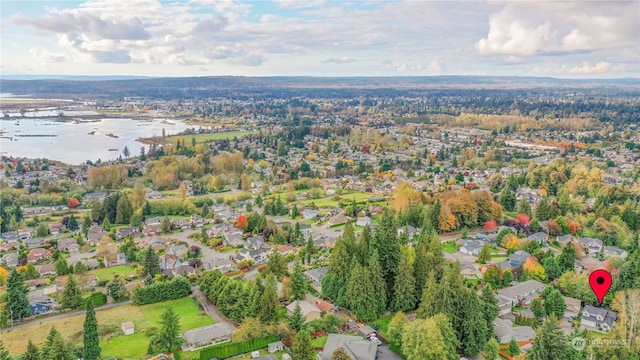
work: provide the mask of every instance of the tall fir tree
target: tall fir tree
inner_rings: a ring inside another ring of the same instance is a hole
[[[149,247],[145,252],[143,260],[143,270],[142,275],[145,277],[152,277],[156,274],[160,272],[159,258],[157,254],[153,248]]]
[[[471,291],[465,291],[466,295],[463,305],[462,335],[461,342],[464,353],[472,357],[477,356],[482,350],[486,342],[489,340],[490,336],[488,326],[485,319],[481,302],[475,292]]]
[[[73,275],[69,275],[63,291],[62,297],[61,304],[64,309],[75,309],[79,308],[82,304],[82,293]]]
[[[313,360],[315,359],[311,336],[307,330],[300,330],[296,335],[293,341],[291,349],[292,358],[298,360]]]
[[[55,327],[52,327],[47,337],[45,342],[41,348],[41,358],[60,360],[76,360],[77,358],[68,343],[65,342],[60,333]]]
[[[291,281],[292,293],[294,300],[302,300],[307,292],[307,279],[304,273],[304,269],[299,262],[296,262],[292,276]]]
[[[391,312],[404,311],[404,312],[415,309],[417,299],[416,301],[415,291],[416,287],[413,269],[409,256],[408,249],[404,248],[401,253],[401,257],[394,285],[394,294],[396,294],[391,302]]]
[[[498,301],[495,295],[488,286],[483,287],[480,299],[483,312],[484,319],[487,325],[488,332],[492,337],[494,333],[494,327],[493,325],[494,321],[499,314],[500,308],[499,310]]]
[[[371,277],[367,267],[362,266],[355,258],[353,261],[351,274],[346,288],[345,297],[350,310],[360,321],[371,321],[375,319],[379,316],[377,309],[374,309],[371,305],[374,301],[376,294],[374,293],[374,289]]]
[[[152,340],[157,350],[164,352],[172,352],[177,346],[181,345],[182,341],[180,337],[180,331],[179,314],[174,311],[173,307],[168,306],[161,316],[159,329],[152,339]]]
[[[94,308],[92,301],[87,301],[84,325],[83,341],[83,360],[96,360],[100,359],[101,349],[99,345],[98,324]]]
[[[386,284],[383,277],[382,272],[379,261],[378,251],[374,250],[369,258],[368,268],[371,278],[373,289],[373,293],[376,295],[371,305],[374,310],[380,315],[384,314],[387,308],[386,289]]]
[[[302,314],[302,312],[299,303],[296,303],[296,307],[295,307],[294,311],[288,321],[288,325],[290,329],[296,331],[296,332],[301,330],[304,324],[305,320],[305,318]]]
[[[22,360],[42,360],[41,356],[40,351],[36,345],[30,340],[29,339],[26,352],[22,355]]]
[[[381,225],[377,227],[371,243],[371,248],[377,250],[380,257],[380,263],[383,276],[385,280],[387,292],[387,303],[393,299],[393,292],[395,280],[397,273],[400,260],[400,245],[397,234],[397,230],[393,214],[387,209],[382,215]]]
[[[416,248],[415,253],[415,259],[413,265],[414,273],[414,277],[416,285],[415,292],[416,296],[421,296],[423,289],[425,285],[429,270],[427,266],[427,254],[428,244],[423,235],[423,238]]]
[[[67,225],[67,228],[71,231],[75,231],[79,228],[77,220],[73,214],[72,214],[69,219],[69,221]]]
[[[536,336],[530,349],[527,354],[527,360],[545,360],[566,359],[565,354],[567,353],[568,347],[565,336],[562,330],[557,324],[558,320],[555,314],[550,315],[536,331]]]
[[[356,254],[361,264],[364,265],[368,262],[371,254],[370,247],[372,236],[371,228],[366,224],[361,233],[358,241],[356,245]]]
[[[259,318],[262,323],[269,324],[277,323],[278,317],[277,311],[279,306],[275,280],[272,276],[269,276],[266,281],[266,285],[264,290],[260,298],[260,305]]]
[[[27,298],[28,290],[24,283],[24,278],[22,274],[15,269],[13,269],[6,282],[7,286],[6,297],[6,304],[4,308],[4,314],[6,318],[13,321],[21,321],[26,317],[30,316],[31,312],[28,297]]]
[[[435,315],[438,313],[437,308],[438,296],[439,298],[438,289],[438,285],[435,276],[434,271],[430,271],[427,275],[427,279],[425,283],[417,312],[417,318],[425,319]]]

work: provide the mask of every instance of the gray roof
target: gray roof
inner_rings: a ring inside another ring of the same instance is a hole
[[[525,263],[527,259],[531,257],[531,254],[525,251],[521,250],[519,250],[509,256],[510,263],[511,262],[520,263],[524,264]]]
[[[307,269],[306,273],[308,276],[318,281],[321,281],[324,276],[326,275],[327,271],[327,266],[308,270]]]
[[[506,297],[510,299],[520,299],[532,294],[536,293],[540,293],[545,288],[544,284],[535,280],[527,280],[527,281],[505,288],[499,290],[498,293],[499,294]]]
[[[234,329],[225,323],[218,323],[213,325],[202,327],[187,331],[183,335],[183,337],[188,344],[192,344],[196,345],[201,344],[205,344],[216,340],[217,339],[228,339],[231,335]]]
[[[507,342],[514,338],[518,341],[525,341],[530,339],[535,338],[535,333],[532,327],[526,326],[513,326],[511,320],[498,318],[495,319],[493,324],[495,333],[501,342]]]
[[[319,355],[319,360],[330,360],[332,355],[338,348],[342,347],[353,360],[376,360],[377,345],[374,342],[366,340],[359,336],[354,336],[334,334],[329,334],[323,350]]]

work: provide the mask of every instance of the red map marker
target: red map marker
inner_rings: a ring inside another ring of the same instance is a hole
[[[599,304],[601,305],[606,294],[610,288],[612,284],[612,279],[611,275],[608,271],[601,269],[593,271],[590,275],[589,280],[590,286],[597,297]]]

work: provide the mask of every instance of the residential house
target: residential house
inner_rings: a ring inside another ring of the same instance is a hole
[[[510,342],[512,339],[516,339],[518,342],[530,340],[535,338],[535,333],[532,327],[526,326],[514,326],[511,320],[499,318],[496,318],[493,323],[494,327],[494,332],[496,335],[498,342],[502,344]]]
[[[121,329],[125,336],[129,335],[133,335],[135,332],[135,326],[133,322],[129,321],[121,324]]]
[[[318,210],[307,208],[309,209],[304,209],[302,212],[302,216],[304,220],[313,220],[317,218],[319,214]]]
[[[97,276],[93,273],[87,273],[83,275],[76,275],[75,278],[81,290],[86,291],[91,289],[97,285]],[[56,279],[56,288],[58,292],[62,292],[68,280],[68,276],[67,275],[63,276],[58,276]]]
[[[52,235],[56,235],[60,234],[64,231],[65,227],[62,223],[53,223],[48,225],[49,226],[49,230]]]
[[[402,235],[405,231],[408,233],[408,238],[411,240],[414,236],[419,234],[421,230],[417,228],[410,225],[406,225],[408,226],[401,227],[397,229],[397,233],[398,237]]]
[[[532,300],[540,295],[540,293],[544,290],[545,286],[544,284],[535,280],[527,280],[527,281],[520,283],[498,290],[498,295],[501,295],[508,299],[512,302],[512,306],[524,305],[526,306],[530,305]]]
[[[5,265],[10,269],[12,269],[18,266],[19,262],[19,256],[17,253],[11,252],[13,253],[8,253],[3,256],[0,259],[0,265]]]
[[[51,311],[53,308],[55,303],[53,299],[49,297],[45,296],[36,296],[38,297],[29,298],[29,304],[32,315],[37,315],[45,313]]]
[[[174,277],[177,276],[183,276],[198,275],[200,271],[189,265],[184,264],[172,269],[166,269],[162,271],[163,275],[168,276]]]
[[[24,241],[29,239],[36,235],[36,233],[33,229],[27,228],[23,228],[25,229],[19,229],[18,232],[18,237],[19,239]]]
[[[235,330],[225,323],[221,322],[216,324],[194,329],[187,331],[183,334],[184,342],[182,346],[182,351],[194,350],[209,345],[221,343],[230,341],[232,333]]]
[[[135,226],[136,227],[130,227],[120,228],[116,230],[116,237],[119,239],[123,239],[129,236],[130,236],[134,237],[139,235],[140,231],[139,227]]]
[[[38,247],[44,245],[45,241],[45,239],[41,237],[36,237],[38,238],[32,238],[24,241],[24,243],[25,247],[30,248]]]
[[[479,241],[475,241],[463,240],[463,245],[458,249],[461,253],[469,255],[477,256],[479,255],[484,244],[483,242]]]
[[[72,238],[68,238],[70,239],[64,239],[58,240],[58,251],[61,252],[67,252],[72,253],[80,251],[80,247],[76,240]]]
[[[179,258],[173,255],[165,254],[160,256],[159,261],[159,265],[161,270],[171,270],[180,267],[182,264]]]
[[[171,228],[174,229],[178,229],[187,230],[191,228],[191,223],[188,221],[184,219],[176,219],[171,221]]]
[[[507,314],[511,313],[512,309],[512,299],[498,293],[496,297],[498,301],[499,312],[499,316],[507,315]]]
[[[569,234],[565,235],[559,236],[556,237],[556,242],[559,244],[563,247],[567,245],[567,244],[571,244],[576,240],[574,236]]]
[[[271,252],[271,251],[268,247],[266,248],[262,248],[255,250],[250,250],[249,253],[250,258],[252,259],[255,264],[259,264],[267,262],[269,256]]]
[[[42,260],[47,259],[51,257],[51,253],[47,250],[43,248],[35,248],[30,250],[27,256],[27,261],[32,263],[35,264]]]
[[[80,261],[89,269],[96,269],[100,266],[100,262],[96,259],[88,259]],[[126,255],[125,258],[126,260]]]
[[[328,224],[329,226],[333,226],[347,223],[348,222],[352,220],[348,217],[344,215],[340,214],[332,217],[329,219]]]
[[[1,246],[0,247],[0,252],[7,252],[15,250],[19,248],[20,247],[20,243],[16,241],[10,241]]]
[[[247,239],[245,243],[245,248],[252,250],[265,249],[269,248],[269,246],[265,241],[264,237],[260,236],[254,236],[247,238]]]
[[[104,235],[108,235],[109,233],[103,229],[100,225],[96,224],[93,224],[89,229],[87,235],[87,242],[90,246],[94,246],[97,245],[100,240]]]
[[[613,327],[617,318],[617,313],[612,311],[607,310],[602,308],[595,307],[591,305],[585,305],[581,317],[581,324],[589,327],[596,328],[606,331],[610,331]]]
[[[538,232],[528,236],[527,239],[537,242],[542,245],[546,245],[548,242],[548,236],[546,233],[542,232]]]
[[[306,276],[310,279],[312,287],[317,291],[320,293],[322,292],[322,287],[321,282],[323,277],[326,275],[327,271],[327,267],[325,266],[323,267],[322,267],[305,271]]]
[[[564,313],[564,317],[571,321],[580,315],[581,304],[581,300],[579,299],[563,296],[564,302],[565,300],[566,308]]]
[[[602,240],[593,238],[582,238],[580,239],[581,243],[581,246],[590,254],[595,257],[597,254],[601,252],[603,247],[603,243]]]
[[[356,226],[358,226],[363,227],[368,226],[371,228],[373,228],[374,224],[372,219],[368,216],[364,216],[362,217],[358,217],[356,222]]]
[[[336,307],[332,304],[328,302],[320,300],[316,300],[315,302],[315,306],[323,312],[326,313],[332,313],[336,311]]]
[[[276,249],[284,256],[288,255],[294,252],[294,247],[290,245],[273,245],[273,249]]]
[[[523,265],[531,256],[532,255],[527,252],[522,250],[518,250],[509,256],[509,262],[512,267],[515,267]]]
[[[611,246],[605,246],[603,251],[606,258],[607,257],[608,258],[614,256],[620,257],[622,259],[626,259],[627,255],[628,255],[627,251],[624,250],[617,247]]]
[[[188,252],[188,248],[187,246],[183,244],[179,244],[179,245],[170,246],[168,250],[169,254],[177,257],[182,259],[182,258],[186,257],[186,256]]]
[[[109,255],[104,256],[103,258],[103,262],[105,266],[106,267],[110,267],[115,266],[124,265],[128,263],[128,260],[126,254],[122,252],[118,252],[109,256]]]
[[[321,317],[321,310],[313,304],[303,300],[298,300],[289,304],[286,308],[288,317],[292,316],[298,304],[300,306],[301,312],[305,319],[305,324]]]
[[[317,355],[317,360],[331,360],[333,353],[339,348],[343,348],[348,355],[353,360],[375,360],[377,352],[377,344],[374,342],[366,340],[359,336],[344,335],[336,334],[329,334],[323,350]]]
[[[229,233],[224,235],[224,238],[222,244],[226,246],[237,247],[242,246],[245,244],[242,238],[242,233]]]
[[[285,346],[284,345],[282,342],[283,341],[275,341],[277,342],[269,343],[267,347],[269,353],[274,353],[279,351],[283,351]]]
[[[311,225],[304,223],[300,223],[300,230],[302,235],[305,240],[309,238],[308,237],[313,235],[313,230]]]
[[[222,273],[225,273],[236,269],[236,268],[235,264],[231,261],[227,259],[216,259],[211,263],[206,263],[204,264],[204,268],[208,270],[218,270]]]
[[[0,236],[3,242],[7,243],[8,242],[16,241],[19,239],[18,234],[14,231],[11,231],[7,232],[3,232]]]
[[[44,264],[36,267],[37,270],[40,276],[51,276],[56,275],[56,271],[55,266],[53,263],[47,263],[49,264]]]
[[[464,262],[460,263],[461,273],[465,279],[470,279],[468,280],[476,279],[479,277],[479,273],[475,266],[472,263],[468,262]]]

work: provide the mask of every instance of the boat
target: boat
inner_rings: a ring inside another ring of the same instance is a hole
[[[95,130],[90,132],[89,131],[88,135],[95,135],[96,130],[95,132]]]

